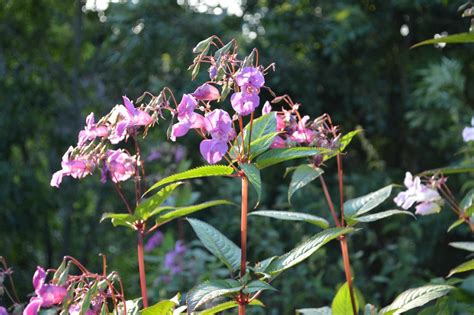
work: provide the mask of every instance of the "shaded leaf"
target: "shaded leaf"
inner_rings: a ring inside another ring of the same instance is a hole
[[[254,280],[245,285],[245,286],[243,290],[244,293],[249,294],[254,293],[260,291],[268,290],[272,290],[276,291],[276,289],[272,286],[266,282],[258,280]]]
[[[316,216],[309,214],[297,212],[282,211],[270,210],[262,210],[260,211],[254,211],[248,214],[250,215],[254,215],[274,218],[282,220],[293,221],[302,221],[310,223],[325,229],[329,227],[329,223],[326,219]]]
[[[196,286],[189,291],[186,297],[189,312],[195,311],[199,307],[208,302],[218,297],[234,293],[238,293],[243,287],[238,281],[234,280],[210,280]]]
[[[463,211],[465,211],[470,207],[473,205],[474,197],[474,189],[472,189],[468,191],[468,192],[462,200],[461,199],[460,206]]]
[[[294,159],[308,157],[325,152],[325,150],[321,149],[312,148],[304,147],[295,147],[291,148],[283,148],[271,149],[257,157],[256,162],[256,166],[260,169],[280,163],[286,161]]]
[[[177,218],[182,217],[195,212],[214,206],[221,205],[228,205],[233,203],[226,200],[213,200],[215,201],[210,201],[195,205],[186,206],[177,208],[160,216],[156,219],[156,224],[161,225],[170,221]]]
[[[257,193],[257,205],[254,207],[257,207],[261,199],[262,189],[261,178],[259,169],[253,164],[243,163],[239,165],[241,166],[240,167],[244,172],[249,181],[256,191]]]
[[[471,260],[464,263],[452,269],[449,273],[447,277],[451,277],[453,275],[457,273],[465,272],[467,271],[474,270],[474,259],[471,259]]]
[[[453,44],[470,43],[474,43],[474,32],[466,32],[468,33],[463,33],[455,34],[438,38],[434,39],[425,40],[416,44],[410,47],[412,48],[410,49],[425,45],[435,44],[442,43]]]
[[[302,188],[325,172],[320,168],[315,168],[310,165],[301,165],[296,168],[294,172],[289,186],[288,195],[288,202],[291,203],[290,201],[293,194],[298,190]]]
[[[450,225],[447,231],[448,232],[449,232],[460,225],[464,222],[464,219],[459,219],[457,220]]]
[[[187,218],[188,221],[203,244],[209,251],[223,262],[230,270],[235,271],[240,268],[240,256],[241,252],[240,248],[219,231],[210,225],[197,219],[193,219]]]
[[[392,185],[390,185],[376,191],[360,197],[346,201],[344,204],[344,213],[346,217],[352,217],[360,215],[369,211],[373,209],[382,203],[390,196],[392,189]]]
[[[465,250],[469,251],[474,252],[474,242],[450,242],[449,245],[456,248]]]
[[[451,166],[440,168],[429,170],[427,170],[419,174],[418,176],[429,176],[434,174],[438,174],[440,173],[445,175],[454,174],[465,173],[469,173],[474,172],[474,166],[472,165],[460,165],[456,166]]]
[[[409,215],[416,219],[415,215],[409,211],[399,210],[387,210],[380,212],[376,213],[358,217],[353,217],[352,220],[359,222],[372,222],[392,216],[398,214],[402,214]]]

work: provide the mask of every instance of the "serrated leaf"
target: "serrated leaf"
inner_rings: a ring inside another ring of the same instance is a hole
[[[267,273],[274,275],[283,272],[283,271],[292,267],[303,261],[327,243],[332,240],[342,235],[354,230],[351,228],[331,228],[323,231],[304,241],[298,245],[293,249],[287,253],[273,260],[269,266],[266,270]]]
[[[400,210],[388,210],[380,212],[363,216],[357,216],[352,218],[352,220],[359,222],[372,222],[389,217],[394,215],[399,214],[409,215],[416,219],[416,216],[412,213],[408,211]]]
[[[294,172],[289,186],[288,195],[288,202],[291,203],[291,198],[294,193],[308,184],[325,172],[320,168],[315,168],[309,165],[301,165],[296,168]]]
[[[104,213],[101,218],[100,222],[102,222],[106,219],[111,219],[111,221],[114,227],[120,226],[124,226],[129,228],[134,229],[134,227],[133,223],[137,221],[137,219],[134,215],[123,213]]]
[[[376,207],[382,203],[390,196],[392,189],[392,185],[390,185],[376,191],[360,197],[346,201],[344,204],[344,215],[349,218],[357,216],[368,212]]]
[[[135,215],[141,219],[146,221],[152,214],[156,215],[155,211],[174,191],[176,188],[182,184],[182,182],[177,182],[166,186],[162,188],[155,194],[149,198],[143,201],[139,204],[135,210]]]
[[[239,282],[235,280],[210,280],[196,286],[189,291],[186,297],[189,312],[195,311],[198,308],[204,304],[218,297],[227,295],[237,293],[241,290],[243,286]]]
[[[242,291],[247,294],[255,293],[255,292],[267,290],[271,290],[276,291],[276,289],[272,286],[266,282],[258,280],[254,280],[245,285],[244,289]]]
[[[217,305],[210,308],[201,312],[199,312],[199,315],[212,315],[221,312],[225,310],[231,309],[239,306],[239,304],[235,301],[229,301]],[[253,306],[257,306],[264,307],[264,305],[260,300],[254,299],[247,305]]]
[[[427,303],[431,301],[441,297],[449,293],[453,288],[452,286],[444,285],[428,285],[424,286],[407,290],[399,295],[390,305],[385,307],[379,311],[379,314],[389,314],[391,311],[394,314],[400,314],[409,310],[422,306]]]
[[[474,270],[474,259],[471,260],[466,262],[452,269],[447,276],[448,278],[455,274],[472,270]]]
[[[156,224],[161,225],[170,221],[177,218],[182,217],[187,215],[213,206],[222,205],[228,205],[233,203],[226,200],[213,200],[215,201],[210,201],[195,205],[180,207],[176,208],[171,211],[161,215],[156,219]]]
[[[226,176],[230,175],[235,171],[232,167],[225,165],[206,165],[175,174],[164,178],[159,181],[152,186],[145,194],[146,194],[155,189],[163,185],[174,182],[184,180],[198,178],[216,176]]]
[[[257,194],[257,203],[255,207],[257,207],[261,199],[262,189],[261,178],[259,169],[253,164],[243,163],[239,165],[240,167],[244,172],[247,178],[252,186],[256,190]]]
[[[302,221],[316,225],[325,229],[329,227],[329,223],[326,219],[316,216],[309,214],[297,212],[282,211],[270,210],[262,210],[260,211],[254,211],[248,214],[250,215],[254,215],[274,218],[282,220],[293,221]]]
[[[350,295],[350,291],[347,281],[339,289],[334,298],[332,302],[332,306],[331,307],[333,314],[353,314],[352,304]],[[354,290],[357,313],[359,310],[360,304],[355,292]]]
[[[434,39],[425,40],[414,45],[409,48],[412,49],[420,46],[434,44],[442,43],[453,44],[470,43],[474,43],[474,32],[466,32],[468,33],[463,33],[455,34]]]
[[[256,160],[256,166],[260,169],[280,163],[289,160],[301,158],[308,157],[325,152],[323,149],[310,148],[306,147],[294,147],[292,148],[283,148],[271,149],[260,155]]]
[[[331,315],[333,314],[331,308],[326,306],[325,307],[317,308],[313,308],[297,309],[296,312],[297,315]]]
[[[464,219],[460,218],[462,219],[459,219],[452,223],[449,227],[447,231],[448,232],[449,232],[460,225],[464,222]]]
[[[241,252],[240,248],[219,231],[210,225],[197,219],[193,219],[187,218],[188,221],[203,244],[209,251],[223,262],[231,271],[237,271],[240,267],[240,258]]]
[[[474,242],[450,242],[449,245],[456,248],[469,251],[474,252]]]
[[[154,305],[144,309],[139,313],[142,315],[155,315],[159,314],[162,315],[172,315],[176,304],[174,301],[170,300],[163,300]]]
[[[205,51],[209,48],[210,44],[212,41],[214,37],[215,36],[212,36],[208,38],[199,42],[193,49],[192,52],[195,53],[201,53]]]

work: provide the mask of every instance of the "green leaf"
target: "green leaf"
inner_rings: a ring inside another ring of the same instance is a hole
[[[388,210],[376,213],[358,217],[353,217],[352,220],[359,222],[372,222],[392,216],[398,214],[402,214],[409,215],[416,219],[416,216],[412,213],[408,211],[398,210]]]
[[[257,139],[251,141],[250,148],[250,158],[248,159],[252,160],[270,148],[276,136],[277,136],[281,133],[279,132],[274,132],[267,134]]]
[[[197,62],[194,66],[191,74],[192,76],[192,80],[194,80],[197,76],[199,72],[201,63],[199,62]]]
[[[353,314],[353,312],[350,294],[350,290],[347,281],[346,283],[340,287],[334,298],[332,302],[332,310],[333,314]],[[360,306],[359,303],[357,296],[354,291],[357,312],[358,311]]]
[[[210,225],[197,219],[193,219],[187,218],[188,221],[203,244],[209,251],[223,262],[231,271],[237,271],[240,267],[240,256],[241,252],[240,248],[219,231]]]
[[[351,228],[331,228],[333,229],[328,229],[321,232],[304,241],[298,245],[293,249],[287,253],[273,260],[269,266],[265,271],[270,274],[275,275],[280,273],[287,269],[292,267],[303,261],[327,243],[332,240],[342,235],[354,230]]]
[[[457,273],[465,272],[467,271],[474,270],[474,259],[471,260],[466,262],[456,267],[450,271],[447,277],[451,277],[453,275]]]
[[[223,311],[226,310],[238,307],[240,305],[235,301],[229,301],[217,305],[210,308],[199,313],[199,315],[212,315]],[[260,301],[254,298],[248,305],[257,306],[259,306],[263,307],[265,305]]]
[[[474,242],[450,242],[449,245],[456,248],[469,251],[474,252]]]
[[[196,286],[189,291],[186,297],[188,307],[188,311],[193,312],[199,307],[208,302],[218,297],[232,294],[237,293],[241,290],[243,286],[239,282],[235,280],[210,280]]]
[[[224,165],[208,165],[199,167],[179,173],[166,177],[162,179],[153,185],[145,194],[165,184],[166,184],[182,180],[198,178],[216,176],[226,176],[230,175],[235,171],[232,167]]]
[[[361,132],[362,132],[362,129],[356,129],[346,134],[341,137],[340,142],[339,152],[340,152],[344,151],[351,142],[355,136]]]
[[[468,173],[474,172],[474,166],[472,165],[459,165],[457,166],[452,166],[434,169],[425,171],[419,174],[418,176],[429,176],[435,174],[442,174],[447,175],[451,174]]]
[[[394,314],[400,314],[409,310],[422,306],[427,303],[431,301],[441,297],[449,293],[453,288],[452,286],[444,285],[427,285],[421,287],[409,289],[402,293],[389,305],[380,310],[379,314],[389,314],[392,310]]]
[[[141,219],[146,221],[150,217],[152,213],[156,215],[155,209],[156,209],[173,193],[176,188],[182,184],[182,182],[177,182],[166,186],[162,188],[155,194],[151,197],[143,201],[139,204],[135,210],[135,214]]]
[[[156,314],[165,315],[172,315],[176,304],[174,301],[170,300],[163,300],[154,305],[144,309],[139,313],[142,315],[158,315]]]
[[[133,223],[137,221],[138,220],[134,215],[122,213],[104,213],[101,218],[100,222],[104,221],[106,219],[111,219],[111,221],[114,227],[121,226],[130,227],[128,228],[134,229],[134,227]]]
[[[410,49],[425,45],[435,44],[442,43],[456,44],[465,43],[474,43],[474,32],[469,32],[465,33],[460,33],[442,37],[441,38],[425,40],[416,44],[412,46],[411,47]]]
[[[349,218],[360,215],[364,213],[368,212],[376,207],[386,200],[390,196],[392,189],[392,184],[381,189],[363,196],[353,199],[349,200],[344,203],[344,215]]]
[[[448,232],[449,232],[460,225],[464,222],[464,219],[460,218],[462,219],[459,219],[452,223],[449,227],[447,231]]]
[[[97,285],[98,287],[98,282],[94,282],[94,283],[91,288],[88,289],[82,301],[80,312],[80,314],[85,314],[88,309],[89,309],[92,299],[93,298],[95,297],[98,291]]]
[[[473,205],[474,197],[474,189],[472,189],[468,191],[468,192],[462,200],[461,199],[460,206],[463,211],[465,211],[470,207]]]
[[[313,308],[297,309],[296,312],[297,315],[331,315],[333,314],[331,308],[326,306],[325,307],[317,308]]]
[[[214,37],[215,36],[212,36],[200,42],[193,48],[192,52],[198,54],[196,53],[201,53],[209,49],[210,44],[212,41]]]
[[[254,280],[247,284],[246,284],[243,290],[244,293],[249,294],[254,293],[260,291],[268,290],[272,290],[276,291],[276,289],[272,286],[266,282],[258,280]]]
[[[177,208],[171,211],[159,216],[156,220],[156,225],[161,225],[170,221],[177,218],[208,208],[213,206],[222,205],[228,205],[233,203],[226,200],[213,200],[215,201],[210,201],[195,205],[186,206]]]
[[[257,193],[257,203],[255,207],[257,207],[261,199],[262,189],[261,178],[259,169],[253,164],[243,163],[239,165],[240,167],[244,172],[249,181],[256,191]]]
[[[296,168],[294,172],[289,186],[288,195],[288,202],[291,203],[291,198],[294,193],[298,190],[302,188],[325,172],[320,168],[315,168],[310,165],[301,165]]]
[[[260,211],[254,211],[248,214],[250,215],[254,215],[274,218],[282,220],[293,221],[302,221],[313,224],[322,228],[325,229],[329,227],[329,223],[326,219],[316,216],[309,214],[297,212],[282,211],[268,210],[262,210]]]
[[[216,51],[214,55],[214,59],[216,60],[216,64],[220,65],[220,60],[222,56],[223,55],[229,51],[232,47],[234,42],[234,40],[232,40],[225,45]]]
[[[256,160],[256,166],[260,169],[280,163],[286,161],[299,158],[308,157],[325,152],[327,150],[313,148],[303,147],[294,147],[292,148],[283,148],[271,149],[260,155]]]

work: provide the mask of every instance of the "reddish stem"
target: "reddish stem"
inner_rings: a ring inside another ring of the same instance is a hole
[[[345,235],[340,236],[341,253],[342,252],[344,267],[346,279],[347,283],[348,283],[353,313],[355,315],[359,314],[357,313],[356,302],[353,287],[352,278],[350,268],[350,261],[348,248],[347,241]]]
[[[147,288],[146,283],[145,267],[144,262],[144,255],[143,238],[144,234],[143,232],[143,228],[142,228],[138,230],[138,244],[137,248],[138,252],[138,261],[140,280],[140,284],[144,308],[147,308],[148,306]]]
[[[338,227],[342,227],[341,226],[331,198],[328,191],[327,186],[325,182],[324,178],[321,174],[320,178],[319,176],[323,191],[328,204],[332,216],[336,226]]]
[[[245,276],[246,270],[247,232],[247,223],[248,201],[248,180],[245,175],[241,177],[242,185],[241,215],[241,264],[240,277],[242,278]],[[240,299],[241,303],[239,303],[239,315],[246,315],[246,304],[242,301],[245,301],[244,295],[241,291],[240,295]]]

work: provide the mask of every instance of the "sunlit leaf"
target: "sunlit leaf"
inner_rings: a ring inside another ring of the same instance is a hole
[[[226,310],[238,307],[239,305],[236,301],[232,300],[234,301],[230,301],[219,304],[203,311],[199,312],[199,315],[213,315],[223,311]],[[257,306],[264,307],[264,305],[260,300],[256,299],[254,299],[247,305],[250,306]]]
[[[468,271],[474,270],[474,259],[471,260],[466,262],[452,269],[449,273],[447,277],[450,277],[455,274]]]
[[[313,148],[303,147],[295,147],[291,148],[283,148],[271,149],[260,155],[256,160],[256,166],[260,169],[280,163],[285,161],[312,156],[326,152],[326,150]]]
[[[275,288],[266,282],[258,280],[254,280],[245,285],[245,286],[243,290],[244,293],[248,294],[255,293],[259,291],[270,290],[276,290]]]
[[[122,213],[104,213],[101,218],[100,222],[102,222],[107,219],[111,219],[111,221],[114,227],[120,226],[124,226],[129,228],[134,229],[134,227],[133,223],[137,221],[139,219],[135,216],[130,214]]]
[[[460,218],[462,219],[459,219],[452,223],[449,227],[447,231],[448,232],[449,232],[454,229],[460,225],[464,222],[464,219]]]
[[[357,216],[352,218],[352,220],[354,220],[358,222],[372,222],[389,217],[394,215],[399,214],[409,215],[416,219],[416,217],[413,213],[409,211],[399,210],[388,210],[380,212],[363,216]]]
[[[474,43],[474,32],[466,32],[468,33],[463,33],[455,34],[434,39],[425,40],[414,45],[410,48],[415,48],[420,46],[434,44],[444,43],[451,44],[472,43]]]
[[[195,205],[180,207],[174,209],[166,213],[161,215],[156,219],[156,223],[159,225],[166,223],[174,219],[185,216],[190,214],[213,206],[222,205],[229,205],[234,203],[224,200],[213,200],[215,201],[210,201]]]
[[[344,215],[350,218],[351,217],[357,216],[370,211],[382,203],[390,196],[392,189],[392,185],[390,185],[376,191],[360,197],[346,201],[344,204]]]
[[[297,309],[296,312],[297,315],[331,315],[333,314],[331,308],[326,306],[325,307],[317,308],[313,308]]]
[[[139,313],[142,315],[154,315],[158,314],[167,315],[172,315],[176,304],[174,301],[170,300],[163,300],[154,305],[144,309]]]
[[[201,53],[205,51],[209,48],[210,44],[212,41],[214,37],[215,36],[212,36],[200,42],[193,48],[192,52],[195,53]]]
[[[160,189],[157,193],[150,197],[144,200],[136,207],[135,211],[135,215],[144,220],[146,220],[150,217],[152,212],[157,208],[173,193],[176,188],[182,184],[182,182],[177,182],[166,186]]]
[[[227,295],[232,294],[238,293],[243,287],[238,281],[234,280],[210,280],[196,286],[189,291],[186,297],[189,312],[190,311],[194,311],[201,306],[206,303],[218,297]]]
[[[456,248],[469,251],[474,252],[474,242],[450,242],[449,245]]]
[[[282,211],[270,210],[262,210],[260,211],[254,211],[248,214],[250,215],[254,215],[274,218],[277,219],[291,221],[301,221],[313,224],[317,226],[321,227],[325,229],[329,227],[329,223],[326,219],[316,216],[309,214],[297,212]]]
[[[339,289],[334,298],[332,302],[332,306],[331,306],[333,314],[353,314],[352,304],[350,294],[350,290],[347,282],[339,288]],[[359,310],[360,304],[356,296],[355,297],[355,302],[357,312]],[[354,291],[354,295],[356,295],[355,293]]]

